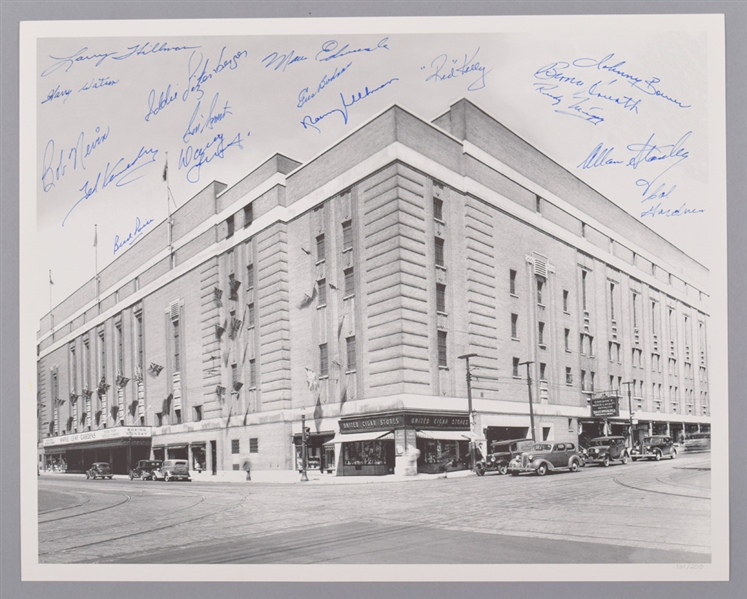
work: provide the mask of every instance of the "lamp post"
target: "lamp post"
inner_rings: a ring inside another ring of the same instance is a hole
[[[302,459],[301,478],[301,482],[308,482],[307,467],[307,429],[305,423],[305,414],[301,414],[302,434]]]
[[[533,408],[531,380],[530,365],[534,363],[533,361],[527,361],[523,362],[520,362],[519,365],[527,365],[527,377],[528,389],[529,407],[530,419],[531,433],[532,441],[535,442],[535,428]]]
[[[469,359],[472,357],[476,357],[479,355],[475,353],[470,353],[468,354],[458,356],[458,359],[464,359],[466,363],[466,377],[467,385],[468,407],[469,424],[471,437],[470,444],[470,470],[474,471],[475,465],[475,452],[474,447],[475,441],[475,437],[473,429],[473,413],[471,387],[471,382],[472,378],[469,363]]]
[[[633,385],[633,382],[623,382],[622,384],[627,386],[628,394],[629,419],[630,433],[630,445],[632,450],[634,444],[633,439],[633,425],[632,408],[631,389],[631,385]],[[619,389],[618,392],[619,395]]]

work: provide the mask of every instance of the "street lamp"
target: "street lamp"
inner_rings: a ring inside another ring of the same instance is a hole
[[[471,436],[470,445],[470,469],[474,471],[475,465],[475,450],[474,452],[475,437],[473,429],[473,413],[471,387],[471,382],[472,378],[469,363],[469,359],[472,357],[478,357],[478,354],[474,353],[467,354],[458,356],[458,359],[464,359],[466,363],[466,374],[468,403],[468,410],[469,424]]]
[[[530,365],[534,363],[533,361],[527,361],[523,362],[520,362],[519,365],[527,365],[527,377],[528,389],[529,405],[530,421],[532,441],[535,442],[535,428],[533,408],[532,397],[531,376],[530,369]]]
[[[307,436],[308,430],[305,423],[305,414],[301,414],[302,436],[302,459],[301,478],[301,482],[308,482],[307,467]]]
[[[628,394],[629,415],[630,437],[630,445],[632,450],[634,444],[633,439],[633,421],[632,410],[631,389],[631,385],[635,384],[632,382],[623,382],[622,384],[627,386]]]

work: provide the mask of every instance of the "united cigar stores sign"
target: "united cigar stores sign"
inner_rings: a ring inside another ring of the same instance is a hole
[[[590,403],[591,405],[591,417],[596,418],[615,417],[619,416],[619,408],[618,397],[614,396],[609,397],[593,398]]]
[[[339,423],[341,433],[358,433],[368,431],[388,431],[396,429],[411,428],[422,430],[470,430],[468,415],[446,415],[435,413],[400,413],[398,414],[387,414],[344,419]]]
[[[89,431],[56,437],[45,438],[42,441],[44,447],[72,444],[73,443],[90,442],[114,439],[143,438],[149,438],[152,436],[151,427],[116,427],[114,428],[102,429]]]

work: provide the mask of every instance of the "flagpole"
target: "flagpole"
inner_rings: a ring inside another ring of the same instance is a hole
[[[94,239],[95,257],[95,284],[96,290],[97,304],[99,304],[99,310],[100,308],[100,290],[98,270],[98,260],[97,237],[97,224],[94,225],[95,231]]]
[[[51,314],[52,308],[52,287],[53,283],[51,275],[51,268],[49,271],[49,302],[50,306],[49,310]]]
[[[167,237],[170,260],[171,267],[174,268],[174,260],[172,242],[173,233],[172,229],[173,223],[172,224],[171,199],[171,194],[168,179],[168,152],[165,152],[166,159],[163,174],[163,179],[166,184],[166,194],[168,218],[167,229]]]

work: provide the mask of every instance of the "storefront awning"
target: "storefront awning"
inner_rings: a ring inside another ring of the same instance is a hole
[[[394,438],[393,432],[371,431],[369,432],[347,434],[338,434],[331,440],[325,443],[324,445],[330,445],[335,443],[346,442],[371,441],[374,440],[390,440]]]
[[[428,430],[419,430],[415,432],[418,438],[443,440],[466,441],[470,440],[473,436],[469,431],[450,431]]]

